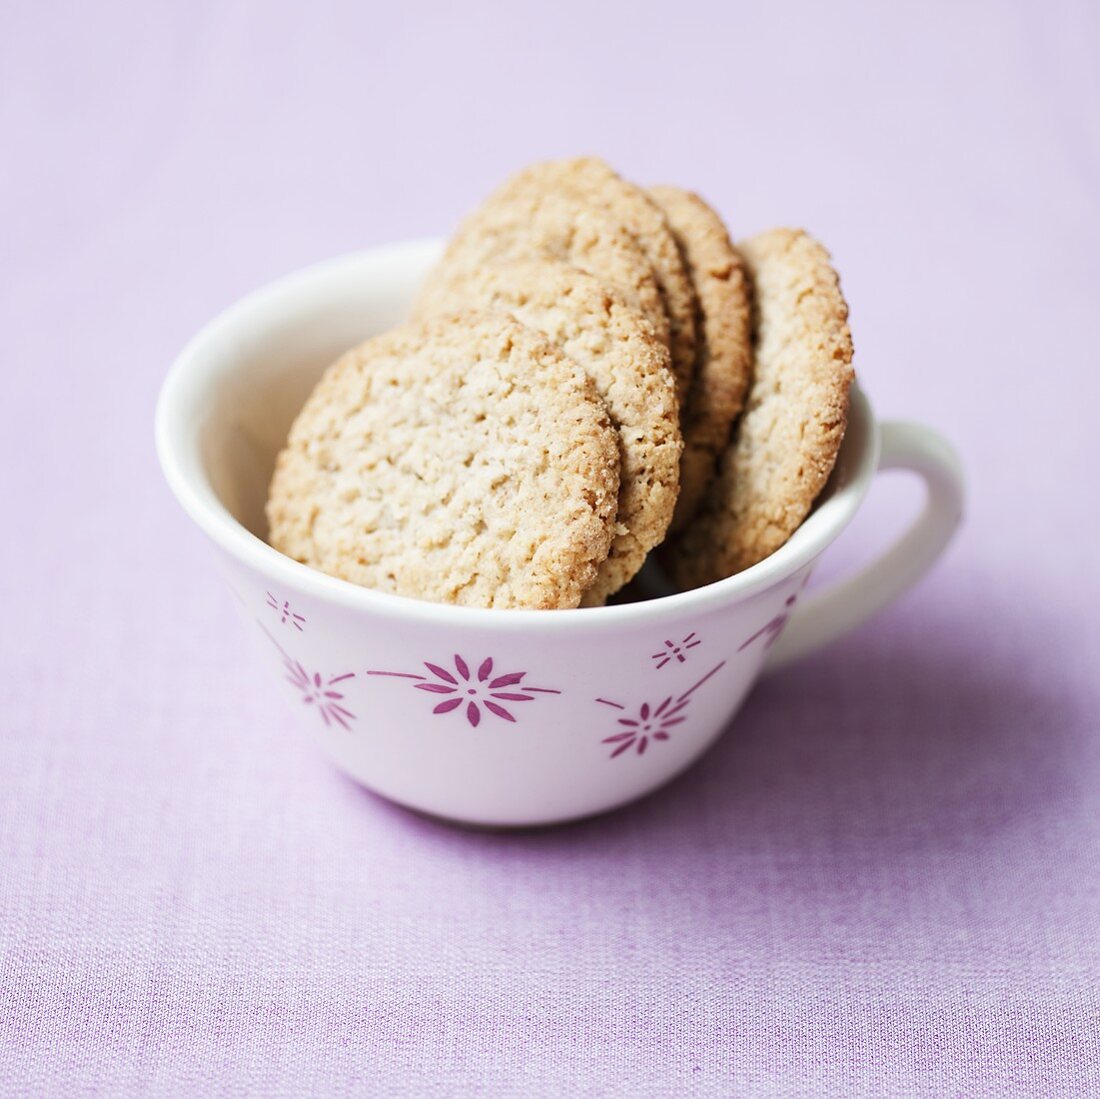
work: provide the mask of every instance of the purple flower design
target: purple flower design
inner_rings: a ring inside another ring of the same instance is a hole
[[[796,602],[797,594],[793,594],[785,600],[784,609],[739,646],[738,651],[741,651],[748,647],[761,637],[766,637],[764,647],[765,651],[771,648],[782,632],[790,618],[791,610]]]
[[[366,674],[416,680],[414,688],[430,694],[444,696],[433,708],[433,714],[445,714],[458,711],[465,704],[463,712],[469,725],[476,728],[482,720],[482,709],[502,720],[515,723],[517,718],[504,703],[513,704],[533,701],[536,694],[560,694],[560,690],[528,686],[522,682],[527,673],[523,671],[494,675],[494,660],[490,657],[485,659],[477,666],[476,675],[472,673],[470,664],[459,654],[453,656],[454,672],[438,664],[423,662],[431,677],[420,674],[370,670]]]
[[[283,660],[286,679],[301,693],[303,703],[314,707],[319,713],[326,726],[336,724],[349,731],[351,722],[357,717],[343,705],[345,698],[343,691],[335,689],[336,685],[353,678],[355,673],[346,673],[334,676],[324,677],[318,672],[311,674],[283,648],[262,622],[257,618],[257,624],[279,652]]]
[[[617,745],[609,757],[614,758],[635,746],[638,755],[644,754],[650,739],[661,741],[669,739],[669,730],[685,720],[682,712],[689,703],[688,698],[673,704],[673,697],[669,696],[653,709],[647,702],[641,705],[637,718],[619,718],[618,723],[626,729],[603,739],[601,743]]]
[[[349,721],[355,719],[355,715],[349,711],[341,704],[344,700],[344,693],[334,689],[337,684],[354,677],[354,673],[347,673],[325,679],[319,673],[309,674],[300,662],[284,655],[284,661],[287,672],[286,679],[302,693],[302,700],[305,704],[315,706],[326,725],[337,724],[346,730],[350,729]]]
[[[668,696],[658,703],[642,702],[635,717],[620,717],[617,721],[620,728],[610,735],[602,738],[601,743],[614,746],[609,757],[613,759],[633,749],[638,756],[643,755],[652,741],[668,741],[671,735],[670,731],[685,721],[692,694],[726,665],[723,660],[679,696]],[[603,698],[596,698],[595,702],[624,711],[628,708],[623,704]]]
[[[306,621],[303,615],[293,612],[288,600],[279,601],[271,592],[267,592],[267,605],[274,609],[280,616],[281,624],[291,623],[297,630],[301,632]]]
[[[686,652],[702,643],[694,631],[677,643],[670,640],[664,640],[664,649],[651,655],[651,659],[656,662],[656,670],[660,670],[674,660],[683,665],[687,660]]]

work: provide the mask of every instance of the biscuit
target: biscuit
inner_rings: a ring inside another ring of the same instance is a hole
[[[662,209],[675,236],[696,295],[696,357],[692,382],[680,414],[684,443],[679,496],[670,531],[681,530],[696,511],[707,485],[715,474],[717,460],[728,443],[733,423],[743,404],[752,366],[750,300],[743,264],[719,215],[697,195],[674,187],[660,186],[648,189],[650,195]]]
[[[534,164],[517,175],[505,186],[509,194],[536,193],[570,193],[578,195],[595,207],[606,210],[634,236],[648,259],[657,281],[670,326],[669,349],[681,404],[688,393],[695,361],[695,312],[694,293],[675,239],[662,211],[643,189],[624,179],[603,161],[594,156]]]
[[[449,286],[461,277],[490,264],[548,257],[580,268],[621,292],[629,304],[649,319],[663,342],[669,342],[669,323],[655,275],[639,243],[614,217],[569,193],[516,188],[507,182],[464,220],[449,243],[440,262],[427,277],[414,310],[419,316],[437,310],[436,301],[449,293]]]
[[[675,580],[684,588],[704,585],[748,568],[778,549],[802,522],[832,471],[846,428],[850,386],[854,377],[847,307],[827,251],[802,230],[775,229],[738,244],[755,291],[754,373],[745,410],[697,516],[663,558]]]
[[[375,589],[430,601],[496,608],[575,608],[608,553],[613,534],[620,473],[617,434],[590,378],[544,337],[503,314],[469,312],[405,326],[370,340],[344,355],[326,372],[295,421],[275,468],[267,510],[272,546],[319,571]]]
[[[677,498],[682,447],[674,380],[669,367],[669,353],[642,315],[629,307],[619,293],[578,268],[550,261],[523,261],[483,268],[445,285],[440,283],[430,300],[449,311],[470,308],[508,312],[522,323],[543,333],[592,378],[619,434],[621,463],[616,532],[609,554],[582,599],[581,606],[600,605],[639,571],[649,551],[665,537]]]

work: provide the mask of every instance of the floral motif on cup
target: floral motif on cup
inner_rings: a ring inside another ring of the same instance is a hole
[[[258,618],[257,623],[282,657],[286,680],[300,692],[303,703],[315,709],[326,726],[338,725],[346,730],[350,730],[350,722],[356,720],[356,715],[347,709],[344,689],[336,686],[354,678],[355,672],[330,675],[315,671],[311,674],[303,664],[288,653]]]
[[[692,695],[727,663],[723,660],[680,695],[669,695],[656,702],[644,701],[635,708],[609,699],[597,698],[596,702],[619,710],[629,715],[617,719],[617,729],[601,739],[601,743],[611,746],[609,758],[614,759],[632,750],[638,756],[644,755],[651,743],[669,741],[674,729],[686,720]]]
[[[797,594],[792,594],[786,599],[783,610],[769,621],[741,644],[738,648],[739,652],[747,648],[759,639],[764,638],[763,650],[770,649],[779,638],[791,616],[792,611],[797,599]]]
[[[336,685],[354,677],[354,672],[325,678],[317,672],[310,675],[301,663],[288,657],[284,657],[287,672],[286,679],[300,691],[304,703],[315,707],[326,725],[337,724],[346,730],[350,729],[349,721],[354,720],[356,716],[346,709],[343,704],[345,697],[342,691],[335,689]]]
[[[651,654],[651,658],[655,663],[656,670],[660,670],[669,664],[675,662],[681,664],[687,663],[688,657],[688,652],[701,644],[702,639],[693,631],[676,643],[669,639],[664,640],[662,649],[656,653]]]
[[[453,657],[454,672],[441,665],[425,661],[423,665],[429,674],[375,670],[367,670],[368,675],[408,679],[414,688],[439,698],[432,710],[432,714],[462,713],[469,725],[476,728],[482,721],[482,710],[503,721],[516,724],[517,718],[513,712],[519,704],[534,701],[539,694],[561,694],[561,690],[527,685],[523,681],[528,673],[524,671],[495,674],[494,658],[488,657],[478,663],[475,674],[471,663],[457,653]]]
[[[303,631],[306,619],[303,615],[294,612],[288,600],[279,600],[270,592],[266,592],[266,602],[268,606],[275,610],[280,619],[280,623],[284,625],[289,624],[293,625],[299,632]]]

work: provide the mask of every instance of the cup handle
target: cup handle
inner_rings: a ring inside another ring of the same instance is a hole
[[[941,555],[961,521],[964,499],[964,481],[960,459],[954,448],[936,432],[919,424],[897,421],[881,423],[878,471],[901,468],[916,473],[925,481],[927,492],[924,507],[912,524],[887,551],[855,574],[811,595],[795,614],[769,654],[766,666],[771,671],[804,657],[854,629],[913,585]]]

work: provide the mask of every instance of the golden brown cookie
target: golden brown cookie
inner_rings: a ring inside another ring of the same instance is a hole
[[[612,540],[618,492],[619,453],[616,432],[590,378],[547,339],[504,314],[469,312],[397,328],[348,352],[326,372],[298,416],[276,465],[267,508],[271,545],[299,561],[358,584],[419,599],[483,607],[575,608],[605,559]]]
[[[681,404],[688,392],[695,361],[695,316],[694,293],[675,239],[661,210],[643,189],[625,180],[603,161],[595,157],[581,157],[565,160],[535,164],[516,175],[502,190],[508,201],[515,201],[519,195],[572,193],[595,207],[604,209],[630,232],[641,247],[655,274],[669,322],[669,348]]]
[[[715,474],[717,461],[729,441],[732,424],[743,404],[752,368],[750,300],[743,264],[719,215],[696,194],[666,185],[648,190],[666,217],[676,239],[695,292],[696,308],[696,356],[692,382],[680,414],[684,441],[679,497],[670,530],[674,532],[683,528],[696,511],[707,485]]]
[[[674,380],[669,367],[669,353],[644,317],[628,306],[620,294],[591,275],[566,264],[545,260],[487,266],[436,286],[422,305],[449,311],[470,308],[507,312],[524,324],[543,333],[591,376],[619,434],[621,464],[616,533],[608,556],[582,599],[582,606],[600,605],[639,571],[649,551],[665,537],[677,498],[682,447]]]
[[[707,584],[746,569],[778,549],[802,522],[832,471],[846,428],[850,385],[854,377],[847,307],[826,249],[801,230],[774,229],[739,244],[753,285],[755,305],[755,364],[747,404],[698,515],[663,557],[675,580],[685,589]]]
[[[655,275],[639,243],[615,218],[570,192],[518,188],[507,182],[464,220],[449,243],[442,258],[426,279],[414,312],[421,315],[434,309],[432,302],[457,280],[490,264],[546,257],[579,267],[621,292],[630,305],[640,311],[653,325],[660,339],[669,342],[669,322]]]

